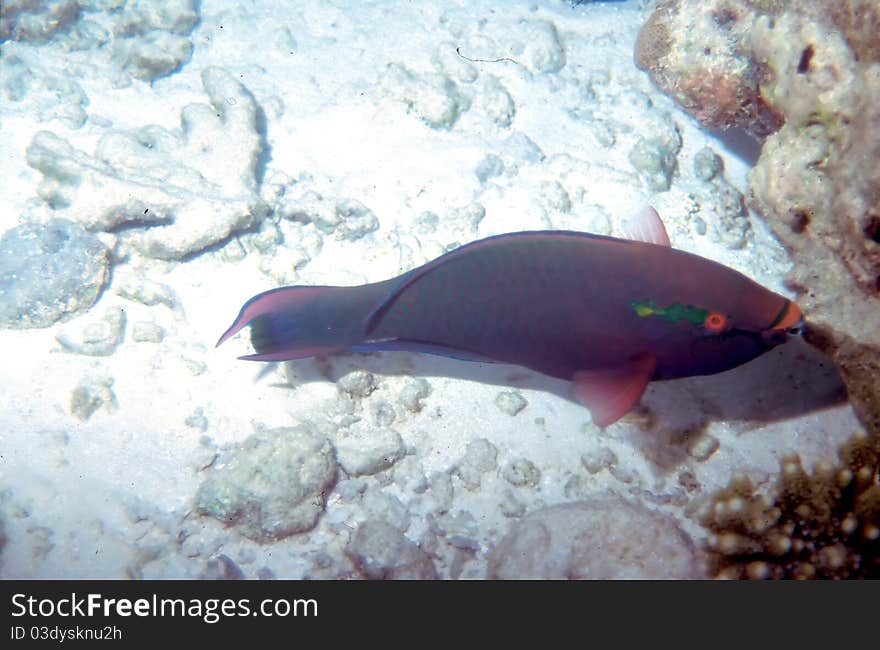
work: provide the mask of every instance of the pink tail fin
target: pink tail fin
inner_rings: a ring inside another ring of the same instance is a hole
[[[294,287],[282,287],[264,292],[253,297],[244,304],[235,320],[219,339],[216,346],[220,345],[246,326],[254,319],[259,316],[289,308],[293,308],[324,293],[333,287],[319,286],[296,286]],[[256,358],[252,354],[249,358]]]

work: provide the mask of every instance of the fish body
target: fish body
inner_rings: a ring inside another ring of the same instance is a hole
[[[355,287],[285,287],[260,294],[248,301],[220,343],[249,323],[255,354],[244,358],[259,360],[283,360],[345,350],[361,352],[399,350],[440,354],[461,359],[515,364],[574,383],[576,395],[591,409],[594,421],[603,426],[617,420],[637,402],[649,381],[722,372],[751,360],[787,339],[786,333],[799,326],[802,315],[795,304],[736,271],[712,261],[665,245],[568,231],[535,231],[504,234],[467,244],[397,278]]]

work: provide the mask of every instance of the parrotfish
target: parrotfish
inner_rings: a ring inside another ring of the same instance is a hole
[[[247,301],[217,346],[249,324],[254,353],[240,358],[249,360],[280,361],[340,352],[407,351],[442,355],[463,360],[513,364],[572,382],[574,394],[590,411],[594,422],[602,428],[620,419],[638,403],[649,381],[719,373],[748,362],[799,333],[804,318],[796,304],[725,265],[672,247],[658,214],[650,207],[631,228],[632,239],[556,230],[506,233],[466,244],[395,278],[359,286],[287,286],[260,293]]]

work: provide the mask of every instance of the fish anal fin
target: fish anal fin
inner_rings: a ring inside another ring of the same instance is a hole
[[[628,239],[659,245],[667,247],[672,247],[665,227],[657,211],[652,206],[648,206],[637,215],[625,221],[623,229]]]
[[[584,371],[576,372],[573,378],[573,387],[575,395],[590,411],[594,424],[603,428],[617,421],[633,408],[639,401],[647,385],[651,380],[656,369],[656,359],[651,354],[641,354],[621,366],[609,369]]]
[[[340,352],[343,350],[335,347],[309,346],[299,346],[267,353],[260,353],[242,356],[238,359],[253,361],[282,361],[306,358]]]
[[[385,340],[369,341],[350,347],[353,351],[362,353],[379,352],[408,352],[440,356],[465,361],[485,363],[497,363],[497,360],[466,350],[424,341],[410,340],[389,339]]]

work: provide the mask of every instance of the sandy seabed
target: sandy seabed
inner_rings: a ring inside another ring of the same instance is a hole
[[[770,486],[783,454],[797,451],[808,463],[829,457],[857,425],[830,364],[797,341],[724,375],[650,385],[638,412],[602,431],[570,396],[568,384],[515,368],[400,353],[340,356],[275,364],[250,364],[235,358],[250,351],[246,335],[215,349],[213,344],[252,294],[284,284],[356,284],[386,279],[436,257],[454,245],[507,231],[555,228],[621,236],[621,220],[651,203],[662,214],[674,246],[728,264],[781,294],[789,260],[764,225],[742,206],[749,154],[732,138],[705,132],[656,90],[632,62],[635,35],[652,3],[484,2],[281,2],[119,2],[72,11],[72,2],[42,2],[26,16],[8,2],[4,20],[19,27],[1,43],[0,172],[5,182],[1,230],[62,218],[71,241],[103,244],[107,254],[88,266],[58,255],[21,290],[21,303],[0,336],[0,522],[0,578],[694,577],[703,575],[701,545],[706,533],[693,518],[712,492],[740,472]],[[96,278],[102,288],[95,305],[83,287]],[[45,279],[53,274],[78,279],[73,288]]]

